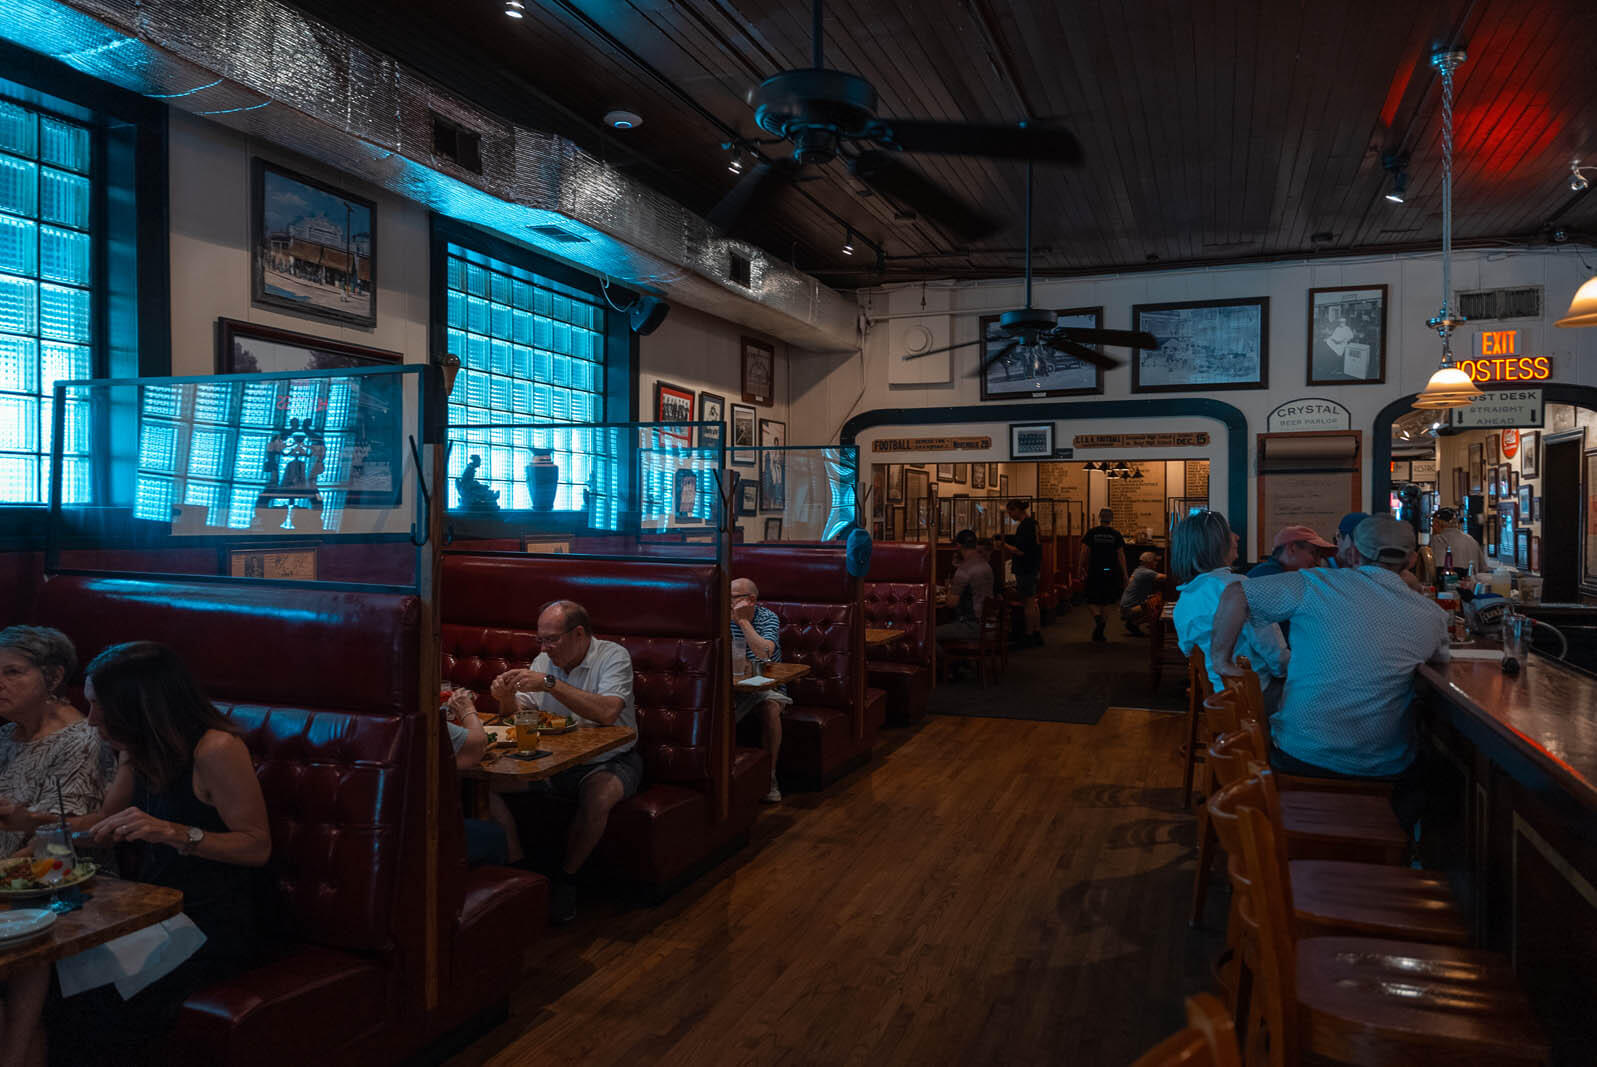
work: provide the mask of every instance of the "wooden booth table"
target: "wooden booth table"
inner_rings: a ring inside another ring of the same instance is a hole
[[[528,782],[548,778],[561,771],[620,747],[635,738],[636,732],[624,726],[596,726],[578,728],[562,734],[540,734],[539,750],[547,750],[550,754],[534,760],[521,760],[513,757],[514,747],[491,749],[482,762],[480,772],[468,772],[472,777],[487,776],[487,780]]]
[[[182,912],[183,896],[177,890],[119,879],[105,874],[98,874],[78,887],[86,899],[82,908],[57,915],[56,921],[37,936],[0,950],[0,981],[19,969],[33,965],[53,963],[171,918]],[[27,908],[44,908],[50,897],[42,895],[37,898],[0,905],[0,911]]]
[[[865,643],[868,648],[875,647],[885,647],[903,639],[907,636],[904,630],[888,628],[866,628],[865,633]]]
[[[765,665],[762,674],[766,681],[756,684],[747,684],[743,682],[734,682],[732,686],[734,693],[757,692],[771,690],[810,673],[811,667],[806,663],[772,662]]]

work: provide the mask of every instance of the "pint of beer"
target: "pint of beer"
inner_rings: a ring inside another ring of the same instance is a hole
[[[539,728],[541,717],[540,711],[535,701],[530,694],[517,694],[512,698],[515,733],[518,752],[524,754],[530,754],[539,750]]]

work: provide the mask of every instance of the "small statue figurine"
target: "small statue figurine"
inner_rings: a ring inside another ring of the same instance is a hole
[[[473,454],[463,473],[455,480],[460,502],[460,509],[468,511],[498,511],[500,492],[489,488],[477,479],[477,472],[482,463],[481,455]]]

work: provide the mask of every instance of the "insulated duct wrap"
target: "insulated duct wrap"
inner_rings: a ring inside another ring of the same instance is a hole
[[[8,0],[0,35],[110,83],[154,98],[309,157],[455,218],[491,230],[596,274],[655,291],[666,298],[816,351],[851,351],[857,348],[855,303],[749,246],[715,237],[704,220],[562,138],[510,123],[438,88],[394,60],[282,3],[258,0]],[[432,113],[481,134],[483,174],[474,174],[432,154]],[[748,289],[727,281],[729,254],[734,249],[753,260]]]

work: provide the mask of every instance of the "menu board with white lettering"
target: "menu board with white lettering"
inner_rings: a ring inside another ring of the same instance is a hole
[[[1209,477],[1210,473],[1208,460],[1190,460],[1185,462],[1185,496],[1190,499],[1207,499],[1209,494]]]
[[[1063,500],[1068,499],[1085,501],[1087,493],[1087,474],[1078,463],[1038,463],[1037,480],[1038,488],[1036,496],[1041,499]]]
[[[1165,464],[1161,462],[1131,463],[1133,471],[1140,470],[1145,477],[1139,478],[1120,477],[1108,480],[1109,505],[1114,512],[1114,526],[1129,539],[1141,538],[1140,531],[1151,530],[1155,536],[1162,535],[1166,528],[1165,515]]]

